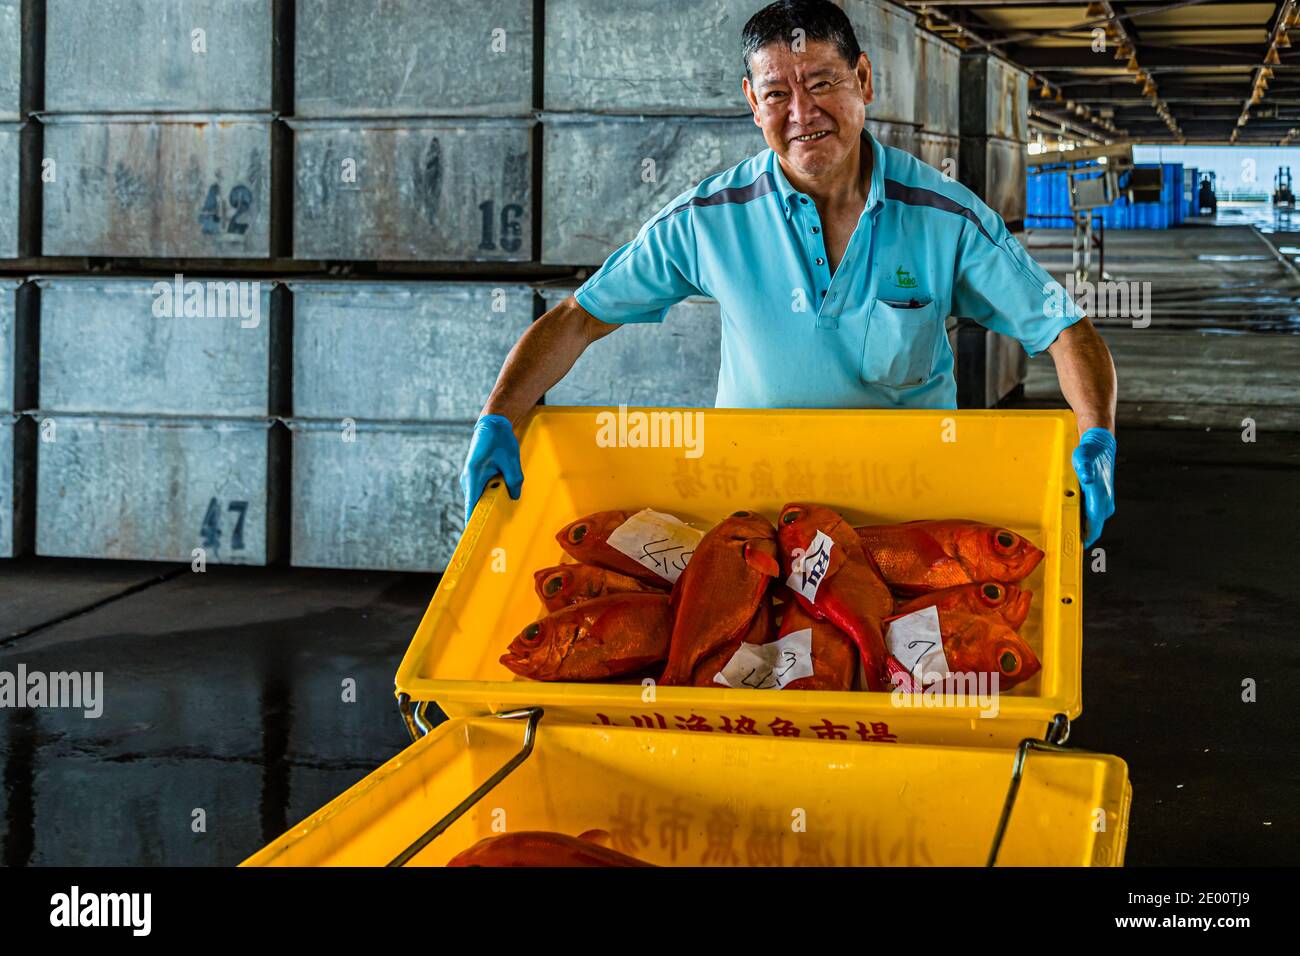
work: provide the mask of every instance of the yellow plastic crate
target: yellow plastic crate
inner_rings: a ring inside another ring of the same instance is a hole
[[[434,701],[450,716],[475,716],[542,704],[549,723],[639,727],[667,732],[681,729],[733,733],[740,726],[762,735],[865,742],[931,743],[1012,747],[1025,737],[1042,737],[1055,714],[1073,718],[1080,714],[1081,624],[1080,498],[1069,458],[1078,438],[1074,416],[1068,411],[690,410],[632,409],[627,412],[702,415],[704,441],[698,458],[674,447],[598,447],[599,409],[546,407],[533,410],[521,429],[524,494],[514,502],[496,480],[479,503],[396,674],[398,700]],[[741,507],[773,518],[792,499],[835,506],[854,525],[959,516],[1001,525],[1027,536],[1047,554],[1023,585],[1035,592],[1031,614],[1020,633],[1043,662],[1039,676],[999,696],[996,716],[982,718],[980,706],[899,706],[889,693],[743,690],[580,683],[540,683],[517,678],[497,660],[513,636],[540,613],[531,573],[563,558],[553,533],[578,516],[605,509],[651,507],[705,528]]]
[[[1014,756],[1007,750],[910,745],[868,748],[852,743],[729,738],[724,735],[551,724],[548,714],[538,728],[532,755],[411,860],[410,865],[440,865],[478,840],[500,831],[549,830],[574,835],[592,828],[609,830],[614,848],[660,865],[982,866],[986,861],[1007,791]],[[523,739],[522,721],[483,717],[448,721],[245,862],[247,866],[386,865],[517,753]],[[1131,795],[1125,763],[1116,757],[1082,753],[1031,753],[997,861],[999,866],[1117,866],[1123,863]]]

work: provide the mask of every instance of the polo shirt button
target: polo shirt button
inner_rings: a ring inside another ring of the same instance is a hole
[[[805,197],[800,197],[800,201],[801,203],[806,205],[808,203],[808,199]]]
[[[812,234],[816,234],[820,232],[820,231],[819,227],[815,226],[814,225],[811,229]]]
[[[820,257],[819,256],[816,260],[816,264],[820,266],[824,264],[824,259]]]

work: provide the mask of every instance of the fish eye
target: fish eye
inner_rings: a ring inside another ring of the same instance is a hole
[[[791,524],[798,519],[801,514],[800,510],[796,508],[786,511],[781,517],[781,523],[787,525]]]
[[[1012,550],[1016,543],[1016,537],[1012,532],[1005,530],[998,530],[994,536],[995,545],[1000,551],[1008,552]]]
[[[999,665],[1003,673],[1009,676],[1013,675],[1020,669],[1020,662],[1018,657],[1012,650],[1004,650],[999,657]]]
[[[524,629],[522,636],[522,640],[526,643],[536,643],[540,638],[541,627],[539,623],[535,622]]]
[[[733,513],[731,517],[736,517],[741,518],[749,516],[750,512],[741,510]]]
[[[557,572],[545,580],[543,584],[543,593],[548,597],[557,594],[564,587],[567,576],[565,572]]]
[[[1003,596],[1003,590],[999,585],[992,583],[987,583],[982,586],[982,593],[985,598],[992,602],[998,602],[1002,600]]]
[[[581,542],[585,537],[589,527],[584,522],[571,527],[568,533],[568,540],[572,543],[576,544]]]

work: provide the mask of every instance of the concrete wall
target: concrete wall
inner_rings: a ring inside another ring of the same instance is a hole
[[[690,6],[643,0],[388,0],[299,0],[292,6],[257,0],[45,0],[43,34],[24,35],[22,0],[0,0],[0,254],[15,282],[0,289],[0,413],[27,413],[10,424],[10,497],[23,467],[41,476],[34,543],[40,553],[187,561],[196,546],[212,560],[439,571],[462,530],[456,478],[472,424],[509,349],[535,316],[564,296],[676,193],[766,147],[741,97],[740,29],[763,0],[717,0]],[[919,31],[911,11],[883,0],[841,0],[873,64],[876,97],[866,120],[871,135],[940,167],[964,159],[956,49]],[[598,343],[546,397],[546,402],[711,405],[716,388],[721,318],[716,302],[688,299],[661,326],[630,327]],[[166,283],[232,282],[256,300],[260,323],[199,311],[154,312]],[[19,280],[30,276],[26,325],[3,322]],[[231,501],[243,502],[243,547],[234,550]],[[40,349],[16,350],[40,321]],[[1010,98],[985,103],[986,114],[1004,116]]]

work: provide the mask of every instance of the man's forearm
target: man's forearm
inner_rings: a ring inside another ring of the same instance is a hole
[[[1117,389],[1116,371],[1108,348],[1087,317],[1083,317],[1061,333],[1048,350],[1054,361],[1062,394],[1076,414],[1080,435],[1090,427],[1102,427],[1114,433]]]
[[[574,298],[570,297],[529,326],[509,353],[481,414],[501,414],[514,425],[536,404],[547,391],[563,378],[591,342],[615,330],[617,326],[600,322],[580,307]]]

